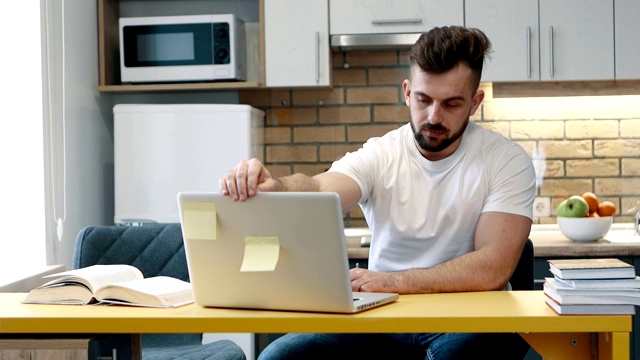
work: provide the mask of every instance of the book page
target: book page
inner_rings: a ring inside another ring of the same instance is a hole
[[[91,303],[93,302],[93,295],[88,288],[83,285],[70,286],[64,283],[62,284],[55,284],[44,287],[37,288],[29,292],[23,302],[24,303],[58,304],[62,304],[81,305]]]
[[[97,289],[108,284],[139,279],[143,278],[142,273],[136,267],[129,265],[120,264],[116,265],[95,265],[83,268],[50,275],[44,278],[56,278],[43,286],[49,286],[53,284],[67,282],[76,282],[84,284],[93,292]]]
[[[193,295],[190,283],[179,279],[163,276],[157,276],[148,278],[107,285],[97,290],[94,294],[98,300],[107,300],[114,303],[129,303],[130,305],[153,306],[177,306],[193,302]]]

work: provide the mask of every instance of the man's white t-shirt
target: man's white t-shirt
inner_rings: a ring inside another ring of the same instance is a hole
[[[346,174],[357,182],[362,192],[362,197],[359,202],[372,233],[369,261],[369,269],[377,271],[396,271],[414,268],[426,268],[444,262],[473,250],[474,232],[481,212],[505,212],[532,218],[532,207],[535,194],[535,172],[529,155],[518,145],[498,134],[470,122],[464,133],[459,148],[450,156],[440,161],[430,161],[423,157],[417,149],[411,127],[407,124],[380,137],[370,139],[358,150],[333,163],[330,170]]]

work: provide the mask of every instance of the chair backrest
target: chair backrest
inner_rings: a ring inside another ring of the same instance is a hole
[[[524,246],[520,259],[510,279],[512,290],[534,290],[534,248],[532,240],[528,239]]]
[[[189,277],[180,224],[155,224],[140,226],[89,226],[81,230],[77,236],[72,263],[74,269],[97,264],[129,264],[139,268],[145,277],[164,275],[189,281]]]

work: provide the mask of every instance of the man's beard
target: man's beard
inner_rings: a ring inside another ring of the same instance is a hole
[[[428,152],[439,152],[447,148],[462,136],[469,123],[469,118],[467,118],[460,130],[442,141],[432,137],[427,137],[422,134],[422,130],[441,131],[448,135],[449,129],[440,124],[424,123],[417,132],[412,121],[410,124],[416,141],[420,147],[422,149]]]

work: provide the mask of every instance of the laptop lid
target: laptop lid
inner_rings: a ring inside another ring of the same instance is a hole
[[[245,202],[236,202],[218,193],[182,192],[177,195],[188,266],[196,304],[211,307],[354,313],[355,312],[396,300],[398,294],[368,293],[352,293],[351,289],[342,215],[339,196],[334,193],[302,192],[260,193]]]

